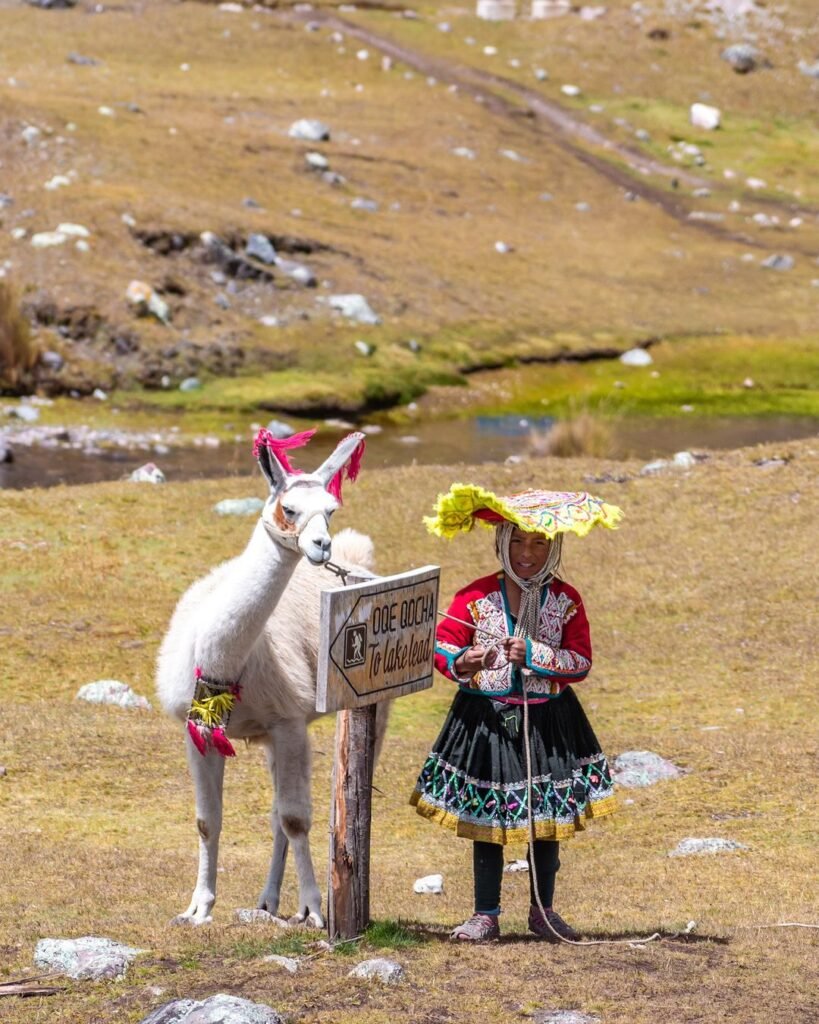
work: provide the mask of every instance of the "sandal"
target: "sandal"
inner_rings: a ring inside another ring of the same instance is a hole
[[[452,931],[450,935],[450,941],[486,942],[498,940],[500,936],[500,930],[497,915],[493,915],[481,913],[475,913],[472,917]]]
[[[579,934],[564,921],[559,914],[550,908],[545,910],[545,916],[536,905],[530,907],[528,922],[529,929],[538,937],[555,944],[559,944],[561,938],[577,942],[580,938]]]

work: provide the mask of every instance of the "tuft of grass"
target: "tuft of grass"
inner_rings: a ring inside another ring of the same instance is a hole
[[[386,919],[372,922],[366,930],[365,939],[367,944],[376,949],[403,949],[416,947],[421,944],[422,940],[419,935],[405,927],[399,920]]]
[[[533,453],[539,456],[553,456],[563,458],[585,455],[590,456],[603,457],[611,454],[612,442],[612,429],[609,423],[587,411],[583,411],[567,419],[557,421],[545,431],[533,430],[530,435],[529,446]]]
[[[16,296],[10,285],[0,280],[0,387],[16,390],[22,382],[24,377],[36,364],[38,353],[32,338],[28,322],[20,311]]]

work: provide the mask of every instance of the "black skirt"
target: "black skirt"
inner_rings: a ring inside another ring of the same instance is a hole
[[[410,801],[420,814],[470,839],[503,844],[525,842],[530,838],[523,707],[460,691],[456,696],[440,734],[423,767]],[[532,814],[536,839],[565,839],[584,828],[584,819],[609,815],[617,808],[610,771],[605,757],[575,693],[568,686],[559,697],[528,706],[532,780]]]

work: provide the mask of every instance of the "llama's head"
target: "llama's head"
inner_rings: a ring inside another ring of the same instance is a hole
[[[259,430],[254,445],[254,452],[270,488],[270,494],[261,513],[261,520],[269,536],[279,545],[302,554],[312,563],[320,565],[331,558],[330,517],[341,503],[341,485],[344,474],[352,481],[358,475],[365,439],[362,433],[351,433],[341,440],[332,454],[313,473],[303,473],[292,466],[287,455],[287,450],[305,445],[316,431],[312,430],[282,440],[276,439],[266,430]]]

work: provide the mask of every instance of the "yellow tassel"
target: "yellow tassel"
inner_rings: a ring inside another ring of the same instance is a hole
[[[190,714],[209,727],[219,726],[231,712],[235,704],[236,697],[228,691],[199,700],[194,699],[191,705]]]

